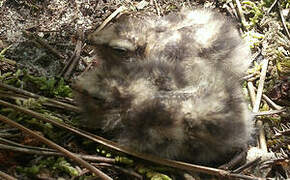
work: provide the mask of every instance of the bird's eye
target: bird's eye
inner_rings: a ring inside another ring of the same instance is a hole
[[[131,51],[131,52],[135,51],[136,48],[135,47],[133,43],[128,40],[124,39],[115,39],[111,41],[108,43],[108,47],[109,46],[113,49],[117,51],[124,52],[126,52]]]
[[[126,52],[128,50],[126,48],[122,47],[111,47],[115,50],[118,51],[122,51]]]
[[[112,47],[112,48],[116,53],[123,54],[127,53],[128,50],[126,48],[120,47]]]

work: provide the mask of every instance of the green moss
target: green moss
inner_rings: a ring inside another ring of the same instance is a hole
[[[157,172],[150,168],[144,167],[139,167],[138,170],[139,173],[145,175],[148,179],[153,180],[170,180],[172,179],[168,176],[164,174]]]
[[[63,157],[59,157],[61,158],[58,158],[56,162],[53,166],[53,169],[57,169],[58,170],[63,171],[71,175],[72,176],[78,176],[79,174],[79,172],[73,167],[72,167],[70,163],[66,161]]]
[[[25,174],[29,177],[34,178],[43,171],[45,171],[50,174],[47,176],[54,177],[61,177],[61,174],[66,173],[64,174],[68,174],[73,177],[74,176],[78,176],[79,174],[77,170],[73,167],[72,168],[71,164],[66,161],[65,158],[61,157],[57,158],[53,157],[47,157],[35,162],[33,162],[33,165],[25,167],[20,167],[19,165],[16,169],[17,171],[23,175],[24,174]]]
[[[256,47],[259,47],[260,46],[262,41],[264,37],[264,35],[256,32],[253,30],[246,32],[243,36],[243,37],[248,44],[249,44],[250,48],[252,48],[252,49]]]
[[[29,176],[34,176],[38,174],[40,170],[40,168],[44,167],[41,165],[34,165],[30,167],[17,167],[16,170],[22,174],[25,174]]]
[[[250,15],[251,17],[249,18],[250,22],[249,27],[246,28],[254,28],[256,25],[261,19],[264,15],[264,11],[263,8],[266,4],[263,2],[259,2],[246,1],[242,1],[243,6],[242,7],[245,13]]]
[[[133,165],[134,161],[133,160],[126,157],[120,156],[116,156],[118,157],[115,157],[116,162],[119,163],[129,165]]]
[[[15,73],[8,72],[1,75],[0,76],[0,80],[5,83],[20,88],[18,87],[23,88],[37,93],[38,94],[43,95],[49,97],[72,97],[72,90],[69,85],[65,82],[63,78],[48,77],[40,76],[36,76],[30,75],[27,71],[18,69]]]
[[[27,75],[26,78],[27,78],[26,80],[31,82],[35,84],[46,96],[53,97],[61,96],[62,97],[72,97],[72,92],[71,88],[67,85],[65,83],[63,78],[56,80],[53,76],[52,78],[42,77],[37,77],[29,75]]]
[[[278,71],[280,75],[285,76],[289,76],[290,74],[290,58],[288,58],[287,62],[286,60],[281,62],[279,62],[276,64],[277,68]]]

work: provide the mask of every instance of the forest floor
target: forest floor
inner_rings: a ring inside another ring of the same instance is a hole
[[[135,1],[123,0],[78,0],[74,1],[60,0],[0,0],[0,179],[96,179],[96,174],[105,178],[122,179],[202,179],[208,176],[185,172],[200,172],[213,175],[212,179],[238,178],[245,179],[269,178],[280,179],[290,178],[290,75],[290,2],[286,0],[227,0],[222,1],[204,0],[191,1],[187,0]],[[248,163],[232,171],[215,169],[149,159],[145,156],[121,149],[114,144],[90,133],[73,127],[82,127],[78,122],[81,117],[79,108],[75,105],[71,86],[78,76],[97,63],[93,52],[93,48],[85,43],[86,36],[108,21],[108,23],[115,21],[118,15],[127,12],[149,12],[162,16],[179,10],[183,7],[192,8],[200,7],[214,9],[234,19],[243,37],[248,41],[252,51],[252,57],[253,63],[244,79],[243,86],[250,107],[256,116],[257,128],[263,130],[256,133],[260,148],[252,147],[248,153]],[[44,138],[49,139],[53,142],[47,142]],[[52,143],[60,145],[64,150]]]

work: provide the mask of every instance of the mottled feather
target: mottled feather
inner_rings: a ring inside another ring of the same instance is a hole
[[[113,134],[113,139],[122,145],[131,147],[138,151],[148,153],[162,157],[196,163],[216,165],[225,161],[237,150],[244,148],[251,137],[253,126],[252,118],[245,102],[239,82],[239,78],[244,75],[250,63],[250,51],[239,35],[233,23],[223,16],[213,11],[200,9],[192,10],[185,9],[180,12],[161,17],[144,15],[132,16],[123,15],[116,23],[110,25],[101,31],[93,33],[89,37],[91,44],[95,45],[98,54],[102,60],[101,65],[81,78],[77,82],[77,87],[83,91],[76,91],[76,98],[86,115],[86,123]]]

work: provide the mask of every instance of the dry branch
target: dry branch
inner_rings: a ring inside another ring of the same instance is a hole
[[[122,147],[117,144],[113,142],[103,138],[67,125],[66,124],[57,122],[46,117],[41,114],[37,113],[25,108],[20,107],[16,105],[11,104],[4,101],[0,100],[0,104],[8,107],[13,108],[18,111],[28,114],[36,118],[68,130],[73,132],[79,135],[87,138],[93,141],[108,147],[115,150],[140,158],[155,163],[183,170],[203,173],[222,177],[239,178],[243,179],[256,180],[260,178],[244,175],[231,173],[228,171],[223,170],[214,168],[191,164],[172,160],[164,159],[154,156],[137,152],[131,149],[126,148]]]
[[[0,172],[0,177],[1,177],[6,180],[17,180],[17,179],[1,171]]]
[[[261,74],[259,84],[257,91],[257,93],[255,101],[253,108],[253,112],[256,113],[259,111],[260,104],[262,96],[263,89],[266,76],[266,75],[268,64],[269,61],[266,59],[264,59],[262,63],[263,63],[262,66]],[[259,147],[266,152],[267,152],[267,146],[264,129],[263,128],[263,123],[261,120],[257,120],[257,124],[256,122],[257,127],[259,130]]]
[[[0,144],[0,149],[10,150],[11,151],[15,151],[28,154],[48,155],[51,156],[62,156],[65,154],[57,152],[54,150],[50,149],[50,151],[44,150],[38,150],[26,148],[13,146],[2,144]],[[102,157],[101,156],[85,155],[73,153],[76,156],[82,159],[95,162],[111,163],[115,163],[115,159]]]
[[[24,90],[19,88],[16,88],[12,86],[5,84],[1,82],[0,83],[0,88],[6,89],[14,92],[17,93],[30,97],[38,99],[38,98],[42,98],[48,102],[59,106],[63,108],[64,109],[70,110],[74,112],[80,112],[80,109],[77,107],[73,105],[66,103],[62,102],[49,98],[38,95]]]
[[[126,7],[125,6],[121,6],[113,12],[101,25],[97,28],[96,32],[98,32],[102,30],[110,21],[120,13],[125,10],[126,10]]]
[[[63,69],[61,73],[61,76],[63,76],[65,80],[68,80],[70,77],[78,62],[79,61],[82,48],[83,43],[82,42],[84,38],[84,34],[81,30],[80,32],[79,30],[78,35],[79,38],[78,38],[74,52],[69,61]]]
[[[74,160],[80,164],[85,167],[93,173],[94,173],[101,178],[105,180],[112,180],[110,177],[99,170],[82,159],[74,155],[74,154],[60,146],[56,144],[50,140],[42,136],[41,136],[33,131],[13,121],[2,115],[0,115],[0,120],[5,123],[11,126],[18,128],[28,134],[38,139],[42,142],[51,147],[54,149],[56,149],[65,155]]]

